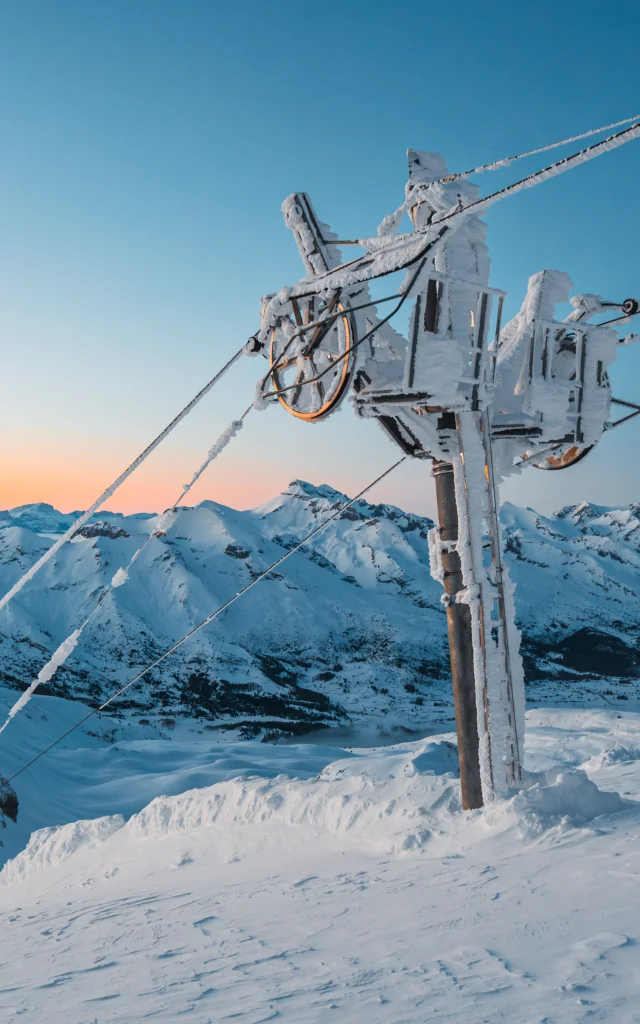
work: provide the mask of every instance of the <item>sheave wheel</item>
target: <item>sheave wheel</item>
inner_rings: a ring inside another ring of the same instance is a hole
[[[576,446],[572,446],[559,456],[549,456],[541,461],[539,464],[533,463],[535,468],[543,470],[559,470],[567,468],[576,464],[586,457],[595,445],[588,446],[590,447],[580,449]]]
[[[290,300],[293,312],[280,318],[270,333],[270,351],[271,371],[269,392],[278,392],[278,399],[285,409],[298,418],[309,421],[317,421],[329,414],[345,395],[355,363],[353,318],[335,294],[330,300],[324,301],[315,296]],[[316,325],[296,335],[296,331],[308,324]]]

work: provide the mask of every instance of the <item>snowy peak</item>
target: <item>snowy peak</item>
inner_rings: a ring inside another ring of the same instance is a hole
[[[301,480],[294,480],[278,497],[254,510],[256,514],[266,517],[278,512],[282,521],[289,512],[298,524],[304,519],[308,521],[311,529],[315,520],[327,517],[350,500],[348,496],[327,485],[314,485]],[[360,499],[344,510],[340,517],[350,521],[358,520],[364,522],[382,519],[396,524],[401,531],[409,532],[418,529],[426,532],[433,524],[431,519],[406,512],[398,507],[388,504],[371,504],[364,499]]]
[[[220,726],[294,730],[356,717],[417,729],[432,723],[440,706],[443,724],[452,718],[445,617],[440,586],[429,576],[428,520],[392,506],[359,500],[340,513],[347,498],[336,489],[296,480],[282,494],[255,510],[239,511],[211,501],[179,509],[171,529],[153,538],[133,566],[127,584],[109,594],[51,687],[54,693],[96,701],[106,696],[265,571],[318,525],[337,512],[328,525],[221,616],[195,636],[130,693],[129,706],[146,715],[196,715]],[[549,517],[508,504],[502,510],[505,552],[516,587],[516,609],[523,632],[528,678],[576,678],[591,670],[597,675],[640,677],[640,653],[634,644],[640,633],[640,505],[617,509],[581,503]],[[0,615],[1,683],[23,690],[58,645],[82,622],[116,573],[148,539],[159,519],[152,512],[129,515],[100,511]],[[42,503],[0,513],[0,591],[5,593],[73,518]]]
[[[612,510],[610,506],[601,506],[585,501],[572,505],[567,505],[555,513],[556,518],[569,519],[576,523],[588,522],[591,519],[596,518]]]
[[[132,694],[132,704],[146,713],[197,714],[222,724],[265,721],[275,728],[334,723],[348,715],[364,713],[417,724],[433,703],[414,681],[417,671],[425,686],[443,683],[446,677],[445,636],[439,589],[429,575],[427,532],[430,522],[389,506],[359,502],[339,516],[290,559],[186,645]],[[127,584],[110,593],[67,663],[54,679],[54,692],[99,700],[258,576],[349,499],[333,488],[298,481],[267,505],[252,511],[238,511],[210,501],[179,509],[171,529],[151,541],[130,572]],[[39,671],[46,656],[81,622],[119,568],[126,565],[153,529],[158,517],[98,513],[0,616],[0,632],[9,638],[3,650],[4,681],[20,689]],[[0,529],[0,586],[4,592],[35,560],[35,551],[53,542],[38,533],[43,521],[31,514],[31,529]]]
[[[0,530],[15,526],[30,530],[36,533],[49,534],[62,534],[83,514],[81,510],[65,513],[58,511],[51,505],[47,503],[31,503],[8,510],[0,511]],[[128,516],[118,512],[102,511],[94,514],[90,519],[89,524],[101,522],[108,523],[115,521],[121,525],[124,519],[144,520],[154,517],[156,513],[138,513]]]
[[[11,526],[18,526],[40,533],[55,533],[64,532],[78,517],[81,513],[77,511],[70,513],[62,513],[54,509],[52,505],[45,503],[36,503],[21,506],[5,511],[0,512],[0,528]]]
[[[324,499],[332,503],[338,502],[342,503],[348,500],[347,496],[328,485],[314,485],[301,479],[297,479],[290,482],[287,488],[281,495],[285,497],[319,499]]]
[[[574,506],[566,506],[557,513],[556,517],[576,526],[583,535],[607,537],[630,544],[639,550],[640,546],[640,503],[634,502],[624,508],[617,508],[610,506],[600,506],[584,501]]]

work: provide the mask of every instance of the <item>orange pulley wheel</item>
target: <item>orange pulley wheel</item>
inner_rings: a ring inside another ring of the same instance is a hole
[[[582,460],[592,449],[594,445],[584,448],[580,448],[574,445],[561,454],[557,456],[550,455],[540,463],[533,463],[535,468],[545,470],[559,470],[567,468],[576,464]]]
[[[290,299],[291,313],[280,317],[270,333],[270,358],[271,368],[266,393],[277,394],[280,404],[295,417],[308,421],[317,421],[329,414],[345,395],[355,363],[355,337],[353,317],[336,295],[326,301],[316,296]]]

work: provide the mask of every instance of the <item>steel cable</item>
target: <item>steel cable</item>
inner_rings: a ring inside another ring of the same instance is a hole
[[[123,472],[92,504],[45,553],[0,599],[1,610],[36,574],[87,521],[91,516],[129,477],[211,390],[214,386],[243,353],[244,344],[211,380],[205,385],[164,429]]]
[[[560,140],[544,146],[511,156],[464,171],[445,176],[437,181],[426,183],[421,183],[419,187],[427,188],[433,185],[450,183],[454,181],[487,171],[500,169],[508,166],[515,161],[522,159],[558,148],[605,131],[614,129],[639,120],[640,114],[631,117]]]
[[[174,644],[111,695],[103,704],[93,709],[79,721],[32,758],[5,781],[10,783],[59,743],[76,730],[92,717],[106,708],[117,698],[178,649],[190,638],[216,618],[274,570],[343,512],[386,477],[402,463],[406,461],[407,456],[403,456],[361,490],[356,496],[345,503],[314,528],[300,541],[276,560],[271,565],[184,635]]]
[[[146,540],[134,553],[126,565],[117,570],[106,589],[102,591],[93,608],[86,618],[54,652],[36,677],[9,710],[7,717],[0,728],[0,735],[15,716],[28,702],[31,696],[43,682],[49,682],[74,650],[81,635],[114,589],[118,588],[128,581],[130,572],[134,564],[155,538],[165,533],[173,523],[178,507],[210,464],[216,458],[242,426],[245,419],[254,406],[249,406],[238,420],[232,422],[209,451],[205,460],[193,475],[191,481],[183,486],[182,492],[170,507],[162,514]]]

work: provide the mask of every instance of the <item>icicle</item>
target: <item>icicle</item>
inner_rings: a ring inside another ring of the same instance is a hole
[[[440,531],[438,527],[434,526],[427,532],[430,566],[430,573],[433,579],[443,584],[444,579],[444,571],[442,559],[442,551],[440,537]]]
[[[257,383],[252,406],[256,411],[262,411],[267,408],[272,400],[270,397],[266,397],[264,391],[266,383],[266,378],[261,377]]]
[[[442,557],[443,553],[450,553],[457,550],[457,541],[454,540],[442,541],[439,527],[435,526],[428,531],[429,561],[430,559],[430,573],[433,579],[443,584],[444,582],[444,569]]]
[[[378,228],[378,235],[381,236],[396,234],[397,230],[403,215],[409,209],[411,204],[409,200],[404,200],[406,201],[391,214],[386,216],[380,224]]]

